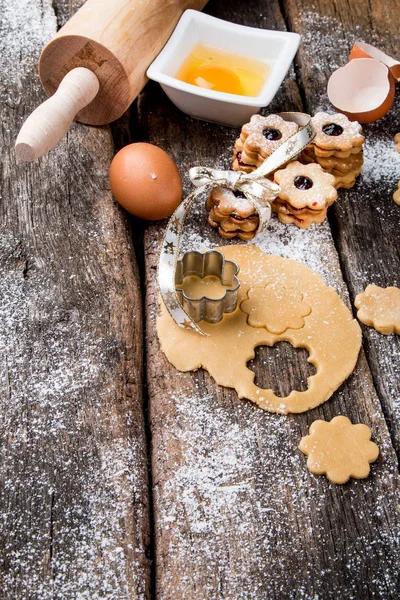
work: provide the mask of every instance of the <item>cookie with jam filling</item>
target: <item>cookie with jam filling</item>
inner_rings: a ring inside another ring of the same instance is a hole
[[[251,240],[255,235],[259,225],[259,217],[252,203],[239,191],[234,192],[224,187],[214,187],[210,193],[207,200],[206,206],[208,213],[208,223],[214,228],[218,229],[219,234],[226,239],[230,239],[237,237],[243,240]]]
[[[324,171],[320,165],[313,163],[305,165],[295,160],[284,168],[277,171],[274,176],[274,180],[281,188],[278,198],[272,203],[273,210],[277,213],[279,220],[285,223],[293,223],[302,228],[307,228],[314,222],[319,223],[325,220],[327,209],[336,199],[338,194],[335,185],[335,177]]]
[[[313,124],[316,131],[316,135],[312,143],[307,146],[298,159],[305,164],[312,163],[318,164],[328,173],[334,175],[336,180],[335,185],[337,189],[341,187],[350,188],[355,184],[356,178],[362,170],[363,160],[362,146],[364,142],[361,125],[355,121],[350,121],[344,114],[331,114],[319,112],[312,119]]]
[[[251,172],[261,165],[277,148],[298,131],[299,127],[297,124],[291,121],[286,121],[278,115],[273,114],[268,116],[257,115],[252,116],[249,123],[243,125],[240,136],[236,141],[232,160],[234,170],[239,170],[247,172]]]

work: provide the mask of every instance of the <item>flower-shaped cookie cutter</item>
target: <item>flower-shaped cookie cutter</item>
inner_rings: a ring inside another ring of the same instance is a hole
[[[240,282],[237,276],[239,268],[235,262],[225,259],[221,252],[214,250],[203,253],[196,251],[185,252],[181,260],[177,260],[175,279],[175,286],[182,285],[185,277],[196,276],[202,279],[208,276],[216,276],[224,286],[229,286],[221,298],[212,298],[205,296],[194,298],[188,296],[183,289],[176,288],[176,292],[181,305],[195,323],[204,320],[215,324],[222,320],[224,313],[230,313],[236,311]]]

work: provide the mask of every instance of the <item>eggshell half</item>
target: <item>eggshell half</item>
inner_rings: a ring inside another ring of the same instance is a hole
[[[387,66],[396,80],[400,82],[400,62],[394,59],[377,48],[369,44],[362,42],[355,42],[350,54],[349,59],[350,61],[354,59],[361,58],[373,58],[381,62]]]
[[[330,101],[337,111],[344,113],[351,120],[355,120],[362,124],[375,121],[383,117],[388,111],[393,103],[395,92],[395,86],[394,79],[386,65],[371,58],[358,58],[333,72],[328,82],[327,92]]]
[[[169,155],[159,147],[146,143],[135,143],[126,146],[115,155],[110,167],[110,182],[113,194],[117,200],[127,211],[136,216],[148,220],[157,220],[165,218],[172,214],[182,199],[182,185],[180,175],[177,166]]]

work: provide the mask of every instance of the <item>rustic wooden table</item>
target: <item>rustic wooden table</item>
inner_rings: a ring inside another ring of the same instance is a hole
[[[399,598],[400,594],[400,523],[398,463],[400,452],[400,336],[385,337],[363,326],[363,349],[354,373],[326,404],[307,413],[285,417],[266,413],[227,390],[218,388],[206,372],[178,373],[161,353],[155,330],[157,252],[165,223],[145,226],[130,219],[112,199],[107,170],[114,152],[129,142],[143,140],[160,145],[177,160],[188,192],[187,168],[194,165],[228,166],[237,131],[195,121],[178,112],[155,84],[150,83],[127,114],[111,127],[91,128],[76,123],[55,150],[35,164],[17,164],[12,144],[25,117],[45,98],[35,70],[39,51],[82,1],[66,0],[0,0],[0,79],[2,168],[0,259],[0,388],[0,597],[6,599],[101,599],[146,598],[198,600]],[[392,140],[399,127],[400,94],[386,118],[365,128],[365,170],[353,190],[341,191],[324,224],[304,231],[272,221],[268,231],[256,241],[264,250],[301,260],[322,274],[350,305],[367,284],[400,285],[400,210],[390,197],[400,176],[400,157]],[[349,3],[345,0],[250,0],[246,2],[215,0],[205,8],[210,14],[246,25],[299,32],[303,37],[297,60],[268,111],[329,109],[325,88],[330,71],[344,63],[355,38],[375,43],[390,54],[400,54],[400,8],[397,0]],[[339,486],[308,473],[297,445],[313,420],[339,414],[370,425],[382,453],[369,478]],[[281,344],[274,349],[260,348],[252,367],[261,386],[268,382],[284,396],[307,378],[306,353]],[[211,247],[222,242],[205,223],[203,211],[193,211],[183,245]]]

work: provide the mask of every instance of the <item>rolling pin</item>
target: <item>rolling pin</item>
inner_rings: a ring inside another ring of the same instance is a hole
[[[39,62],[39,76],[45,90],[51,97],[34,111],[23,124],[16,141],[16,153],[21,160],[32,161],[45,154],[61,140],[74,119],[87,124],[96,125],[108,124],[121,116],[140,92],[147,81],[146,70],[166,43],[183,12],[189,8],[201,10],[208,0],[88,0],[61,29],[42,51]]]

